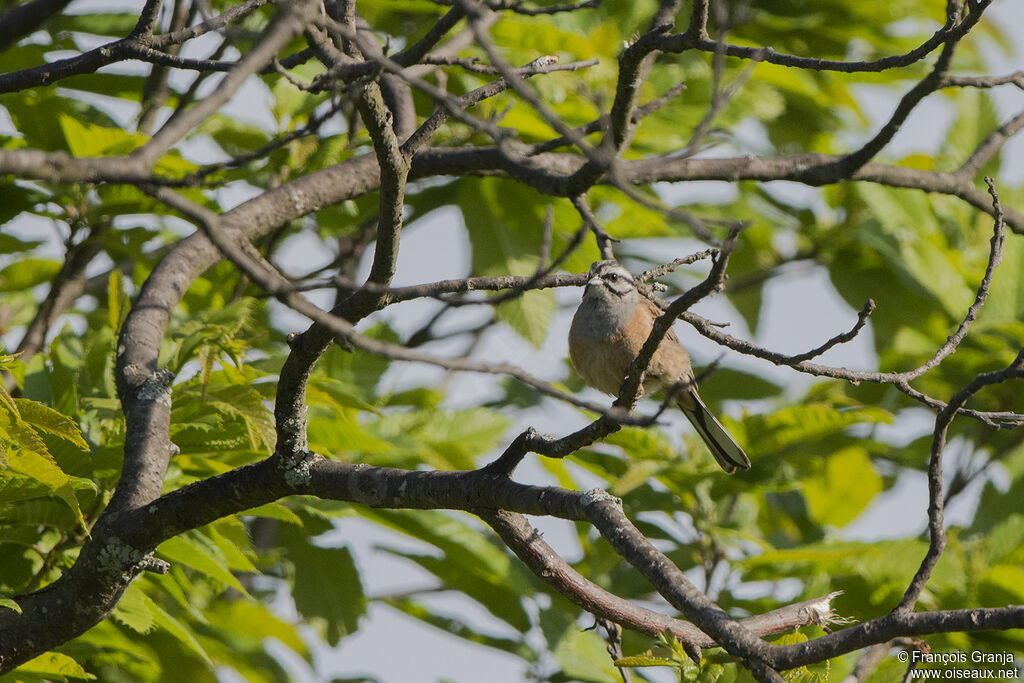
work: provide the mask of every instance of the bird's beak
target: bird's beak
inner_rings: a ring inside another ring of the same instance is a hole
[[[603,283],[599,276],[594,276],[587,282],[587,286],[599,286]]]

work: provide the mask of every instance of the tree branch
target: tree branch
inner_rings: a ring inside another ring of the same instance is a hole
[[[621,502],[603,491],[590,491],[585,495],[583,504],[589,520],[616,551],[639,571],[673,607],[677,608],[702,631],[710,636],[728,652],[739,657],[749,669],[762,671],[766,680],[781,679],[776,672],[763,671],[770,668],[767,658],[770,646],[740,625],[692,585],[682,572],[647,540],[622,512]]]
[[[928,522],[930,541],[928,550],[919,568],[894,612],[902,614],[912,610],[941,556],[945,548],[947,540],[943,522],[943,487],[942,458],[949,426],[961,407],[976,393],[985,387],[1012,379],[1024,379],[1024,349],[1021,349],[1012,363],[1004,369],[980,374],[954,396],[936,418],[928,470],[929,493]]]
[[[297,34],[301,31],[311,16],[313,5],[312,0],[301,0],[285,5],[257,43],[219,83],[213,93],[189,109],[177,111],[146,144],[132,152],[128,157],[140,160],[146,166],[152,166],[157,160],[195,127],[214,113],[226,102],[248,78],[273,60],[277,53]]]
[[[721,45],[707,36],[706,29],[702,36],[691,32],[660,36],[656,42],[656,48],[664,52],[678,53],[690,49],[714,53],[720,50],[728,56],[791,67],[820,71],[835,71],[844,73],[877,72],[911,65],[923,59],[941,45],[961,39],[977,24],[986,8],[991,4],[992,0],[980,0],[972,5],[970,13],[959,24],[949,21],[921,45],[905,54],[889,56],[873,61],[841,61],[803,57],[780,53],[769,47],[749,47],[730,44]],[[704,21],[706,22],[706,1],[699,3],[705,7]]]
[[[31,0],[19,5],[14,5],[0,14],[0,52],[4,51],[22,38],[31,34],[52,17],[58,14],[69,4],[70,0]]]
[[[963,177],[965,181],[972,181],[983,166],[995,157],[1010,138],[1024,127],[1024,111],[998,129],[989,134],[985,139],[955,173],[955,174]],[[1024,71],[1020,77],[1024,80]]]
[[[717,642],[691,623],[672,618],[638,606],[607,591],[580,574],[561,558],[543,539],[542,535],[520,514],[503,510],[489,511],[476,512],[531,571],[561,595],[598,618],[605,619],[653,638],[668,630],[680,641],[695,651],[718,646]],[[832,622],[831,600],[840,593],[832,593],[822,597],[790,605],[773,611],[739,620],[743,627],[759,636],[772,635],[810,624],[824,625]]]
[[[93,72],[104,66],[129,58],[132,47],[139,46],[159,50],[172,44],[177,44],[219,29],[236,20],[248,15],[256,9],[266,4],[271,0],[249,0],[199,25],[171,33],[155,36],[144,33],[131,34],[127,37],[104,45],[74,57],[58,60],[42,65],[0,75],[0,93],[12,92],[42,85],[48,85],[71,76]],[[140,26],[146,27],[140,17]]]

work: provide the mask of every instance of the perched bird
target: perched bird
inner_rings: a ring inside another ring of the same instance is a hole
[[[612,395],[617,394],[632,362],[641,350],[661,312],[660,308],[639,290],[631,274],[615,260],[606,260],[593,263],[581,303],[574,316],[569,333],[569,352],[574,367],[589,386]],[[676,403],[704,441],[720,466],[729,474],[739,468],[750,469],[750,461],[742,449],[709,410],[698,395],[689,355],[673,331],[669,330],[658,347],[648,367],[643,385],[645,392],[653,393],[680,386],[674,396]]]

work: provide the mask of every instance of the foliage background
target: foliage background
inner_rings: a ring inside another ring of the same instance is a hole
[[[475,518],[459,513],[383,510],[294,496],[176,537],[158,549],[172,572],[138,578],[109,620],[21,671],[21,679],[93,675],[108,681],[313,678],[314,651],[319,671],[361,676],[349,659],[328,660],[326,643],[385,681],[402,659],[403,680],[451,673],[450,639],[512,655],[487,665],[547,680],[610,680],[617,675],[590,620],[524,569]],[[717,602],[741,615],[843,589],[836,609],[860,621],[891,610],[926,550],[923,507],[878,502],[921,493],[931,435],[928,413],[891,387],[814,381],[727,353],[701,390],[754,458],[751,472],[724,478],[678,418],[663,428],[626,429],[563,462],[539,458],[521,476],[577,489],[600,486],[623,498],[628,515]],[[47,584],[74,561],[87,522],[96,518],[118,478],[125,430],[112,375],[114,341],[132,297],[164,250],[191,228],[131,185],[28,182],[6,177],[0,183],[0,332],[12,350],[63,260],[52,246],[94,245],[89,286],[38,356],[3,361],[22,389],[0,409],[0,596]],[[732,324],[732,333],[803,351],[847,325],[867,298],[879,305],[859,346],[864,369],[903,370],[928,358],[962,318],[985,269],[992,219],[951,197],[861,183],[815,189],[743,182],[728,186],[653,187],[667,201],[700,215],[749,222],[730,268],[730,290],[697,311]],[[310,387],[310,449],[333,459],[414,469],[470,469],[491,460],[525,424],[564,434],[588,418],[511,382],[444,375],[333,348],[319,364]],[[193,284],[177,312],[160,359],[176,374],[171,438],[181,449],[164,484],[167,491],[268,455],[276,442],[269,410],[289,333],[303,327],[221,263]],[[553,252],[564,249],[580,222],[570,204],[501,178],[443,178],[415,182],[407,194],[407,231],[395,285],[472,275],[528,274],[536,267],[545,212],[554,212]],[[1024,450],[1020,433],[957,420],[948,472],[949,495],[962,500],[947,550],[921,602],[927,610],[1024,603]],[[709,154],[838,152],[862,141],[872,129],[872,108],[924,76],[925,64],[878,74],[818,73],[728,59],[721,78],[744,85],[713,124]],[[543,291],[496,306],[454,310],[428,326],[441,303],[402,304],[364,323],[367,334],[408,343],[419,331],[431,350],[508,360],[579,392],[584,389],[565,361],[565,328],[579,293]],[[942,22],[943,4],[832,1],[809,8],[786,1],[732,5],[748,19],[729,33],[734,42],[824,58],[871,59],[912,48]],[[0,145],[94,156],[124,154],[146,139],[134,130],[146,69],[126,66],[0,97],[10,122]],[[505,16],[491,31],[510,63],[523,64],[543,54],[602,61],[593,69],[535,77],[531,82],[566,123],[587,124],[614,93],[614,56],[654,9],[654,3],[606,2],[599,9],[547,17]],[[308,121],[329,99],[301,92],[279,75],[264,75],[160,162],[159,170],[175,176],[254,149]],[[1024,343],[1024,246],[1011,234],[989,303],[959,352],[915,385],[925,393],[948,398],[978,373],[1006,366]],[[312,138],[300,138],[251,165],[211,175],[223,188],[187,190],[190,198],[216,210],[367,149],[366,132],[337,115]],[[684,81],[688,90],[641,124],[627,159],[683,149],[708,108],[715,75],[709,55],[662,56],[644,88],[645,101]],[[919,114],[917,136],[941,142],[885,157],[903,166],[952,171],[1004,117],[988,92],[954,88],[933,96],[955,114],[946,125]],[[616,252],[634,271],[701,248],[687,225],[640,207],[615,190],[597,186],[589,197],[607,232],[624,240]],[[71,5],[69,11],[0,57],[3,72],[25,68],[123,36],[139,14]],[[292,222],[262,245],[292,272],[317,275],[310,253],[335,254],[377,211],[370,195]],[[585,524],[537,522],[582,574],[619,595],[658,605],[661,599]],[[402,45],[445,9],[425,1],[360,5],[368,22]],[[1010,51],[1021,25],[989,19],[964,41],[956,57],[957,73],[985,73],[982,50]],[[528,142],[552,136],[541,116],[509,93],[483,103],[476,115],[498,114]],[[932,650],[1024,651],[1021,631],[930,636]],[[1011,383],[977,396],[979,410],[1020,410],[1019,388]],[[1020,177],[1002,175],[999,157],[977,173],[998,175],[1003,203],[1021,205]],[[856,659],[849,654],[805,674],[842,679]],[[447,89],[464,92],[490,78],[450,69]],[[399,623],[418,622],[451,635],[423,652],[420,633]],[[599,255],[587,241],[563,265],[580,273]],[[473,142],[475,133],[455,122],[442,131],[441,143]],[[701,365],[714,361],[719,351],[683,330]],[[780,318],[805,331],[818,318],[836,325],[778,339]],[[682,289],[704,277],[698,265],[665,280]],[[870,680],[893,680],[904,668],[888,657]],[[626,633],[624,651],[642,653],[651,640]],[[388,636],[359,640],[377,619],[386,619]],[[167,106],[185,95],[188,79],[174,77]],[[873,506],[910,520],[896,522],[870,515]],[[241,24],[252,32],[267,21],[262,11]],[[802,287],[833,289],[836,296],[792,292]],[[836,350],[822,361],[841,365],[849,357]],[[726,662],[722,681],[745,675]],[[248,45],[242,30],[226,54]],[[312,64],[295,69],[306,80],[316,75]]]

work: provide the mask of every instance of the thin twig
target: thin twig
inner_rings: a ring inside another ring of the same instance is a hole
[[[1004,369],[980,374],[950,399],[946,407],[940,411],[936,418],[928,470],[929,505],[928,509],[929,549],[894,612],[901,613],[912,610],[945,549],[947,538],[943,522],[944,514],[942,458],[947,439],[948,429],[958,411],[972,396],[983,388],[1010,380],[1024,378],[1024,349],[1021,349],[1012,363]]]
[[[720,45],[706,34],[706,13],[703,36],[693,30],[694,22],[687,33],[658,36],[652,48],[666,52],[677,53],[690,49],[713,53],[721,49],[728,56],[785,66],[818,71],[835,71],[845,73],[882,72],[890,69],[909,66],[925,58],[938,47],[951,41],[958,41],[979,22],[985,9],[991,4],[993,0],[980,0],[971,5],[971,12],[959,23],[948,21],[930,37],[916,48],[904,54],[889,56],[871,61],[844,61],[812,58],[780,53],[769,47],[752,47],[730,44]],[[702,5],[706,8],[707,2],[694,2],[695,7]]]
[[[586,225],[594,235],[602,259],[608,260],[615,259],[611,244],[620,242],[620,240],[611,236],[600,224],[583,195],[573,196],[571,201]]]

